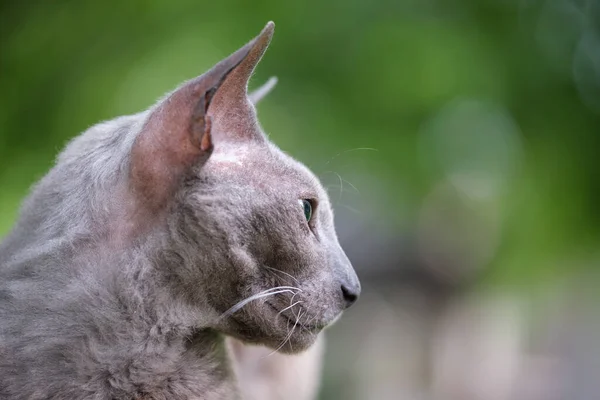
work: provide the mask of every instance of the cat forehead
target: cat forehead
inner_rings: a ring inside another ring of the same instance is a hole
[[[221,167],[225,167],[229,166],[233,168],[238,167],[242,167],[249,162],[252,158],[250,154],[251,150],[247,147],[241,146],[229,146],[229,148],[221,149],[213,152],[213,153],[210,157],[208,168],[212,165],[218,168]]]
[[[281,187],[290,186],[309,191],[320,197],[324,196],[324,191],[317,177],[303,164],[281,151],[278,147],[271,143],[254,144],[250,143],[245,145],[235,144],[226,145],[215,149],[209,160],[203,168],[211,174],[224,175],[245,181],[266,182],[272,185]]]

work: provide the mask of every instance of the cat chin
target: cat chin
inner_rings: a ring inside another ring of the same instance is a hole
[[[321,329],[317,330],[309,330],[296,328],[290,335],[288,330],[281,330],[281,327],[273,327],[273,332],[267,334],[263,329],[256,331],[249,335],[247,330],[241,335],[233,333],[231,336],[247,344],[264,346],[269,348],[276,352],[287,354],[293,354],[300,353],[308,349],[315,343],[319,336]],[[272,333],[277,332],[276,334]]]
[[[269,340],[263,344],[268,347],[277,352],[285,354],[296,354],[307,350],[316,342],[319,332],[311,332],[304,331],[300,332],[294,332],[286,341],[286,337]]]

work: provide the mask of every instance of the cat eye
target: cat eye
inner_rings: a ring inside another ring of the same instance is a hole
[[[301,199],[299,201],[303,209],[304,214],[307,222],[310,222],[312,218],[313,211],[313,207],[311,201],[306,199]]]

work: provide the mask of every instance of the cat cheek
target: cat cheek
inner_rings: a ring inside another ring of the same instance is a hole
[[[302,232],[306,234],[312,233],[310,228],[306,222],[303,221],[299,223],[298,226],[301,232]]]

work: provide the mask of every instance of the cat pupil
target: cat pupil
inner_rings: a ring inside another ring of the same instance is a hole
[[[301,205],[302,205],[305,217],[308,223],[311,219],[312,215],[312,205],[310,201],[306,199],[302,199],[301,201]]]

